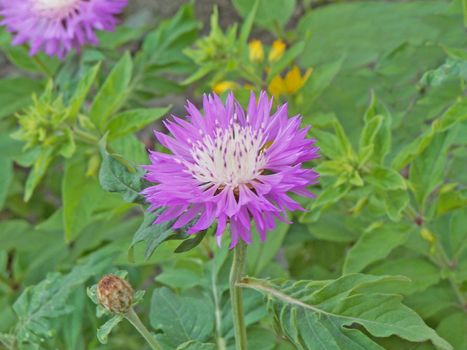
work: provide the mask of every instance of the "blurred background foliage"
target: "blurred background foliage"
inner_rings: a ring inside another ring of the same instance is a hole
[[[155,215],[146,213],[139,192],[143,187],[139,165],[147,163],[146,148],[157,148],[151,129],[163,129],[159,119],[169,114],[182,115],[185,97],[198,103],[202,94],[213,90],[224,96],[232,89],[240,101],[245,102],[251,91],[266,90],[275,97],[276,105],[287,101],[292,114],[300,113],[321,148],[321,158],[315,165],[322,176],[316,199],[302,202],[309,211],[296,215],[293,225],[280,224],[264,244],[257,241],[248,248],[248,274],[253,277],[329,281],[358,273],[405,276],[411,279],[353,281],[355,289],[368,290],[368,301],[376,290],[404,295],[404,303],[418,313],[425,322],[456,349],[467,349],[467,105],[465,82],[467,70],[466,2],[461,0],[391,1],[236,0],[211,10],[210,18],[200,19],[195,10],[202,2],[182,4],[177,12],[155,21],[144,7],[131,6],[115,33],[101,33],[101,46],[88,48],[62,62],[40,55],[30,58],[25,47],[10,47],[10,37],[3,29],[0,33],[1,64],[0,101],[0,341],[6,349],[143,349],[142,340],[124,323],[119,324],[105,345],[99,343],[94,331],[104,323],[96,318],[94,306],[86,297],[86,288],[102,274],[125,268],[134,287],[147,290],[147,297],[137,308],[168,349],[194,349],[233,348],[233,332],[227,294],[229,255],[225,247],[218,249],[208,233],[193,238],[162,225],[151,225]],[[313,348],[304,337],[295,338],[281,315],[288,312],[267,293],[272,304],[267,309],[260,294],[247,289],[245,305],[251,349]],[[368,330],[365,348],[406,349],[449,349],[431,335],[418,340],[395,332],[384,335]],[[265,285],[253,280],[248,287],[264,293]],[[288,289],[301,288],[311,293],[317,287],[298,283]],[[269,310],[274,316],[274,325],[267,316]],[[267,288],[286,288],[278,283]],[[233,16],[239,23],[224,20]]]

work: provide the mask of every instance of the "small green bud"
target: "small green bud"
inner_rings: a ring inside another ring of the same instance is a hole
[[[122,314],[128,312],[131,307],[133,302],[134,292],[130,284],[125,280],[115,275],[107,275],[102,277],[97,286],[97,297],[99,302],[104,308],[113,313]]]

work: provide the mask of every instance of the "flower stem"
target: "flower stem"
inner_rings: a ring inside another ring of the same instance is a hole
[[[241,281],[246,261],[246,246],[244,242],[240,241],[233,250],[234,250],[234,255],[230,275],[230,290],[232,309],[236,347],[237,350],[247,350],[247,341],[245,321],[243,307],[242,288],[236,285]]]
[[[156,339],[144,325],[138,316],[135,312],[133,308],[130,308],[130,309],[125,315],[126,318],[136,329],[144,338],[153,350],[162,350],[162,348]]]

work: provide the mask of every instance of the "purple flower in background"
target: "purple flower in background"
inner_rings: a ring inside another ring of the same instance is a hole
[[[127,0],[0,0],[0,16],[3,17],[0,24],[5,26],[14,36],[13,45],[29,43],[31,55],[35,55],[41,50],[50,56],[65,57],[67,53],[74,48],[78,51],[86,43],[95,44],[99,43],[94,30],[113,30],[117,23],[115,16],[120,13],[127,4]]]
[[[240,239],[251,244],[251,221],[253,221],[262,240],[266,240],[266,232],[275,228],[275,218],[287,222],[287,210],[304,210],[301,206],[288,195],[292,193],[312,197],[307,187],[317,182],[319,176],[314,170],[303,168],[303,163],[318,157],[318,148],[314,146],[315,140],[307,138],[309,127],[300,128],[301,116],[288,117],[287,104],[278,107],[275,113],[271,115],[272,101],[262,92],[258,102],[252,93],[246,112],[230,93],[224,105],[217,95],[203,96],[203,115],[191,102],[187,104],[187,120],[176,117],[164,123],[172,137],[159,132],[155,132],[157,139],[173,153],[150,152],[151,165],[145,166],[147,180],[156,184],[142,191],[150,205],[149,211],[163,206],[166,210],[157,218],[156,223],[175,220],[174,229],[180,228],[196,218],[188,233],[193,234],[205,229],[217,222],[216,235],[219,245],[227,224],[230,224],[232,249]]]

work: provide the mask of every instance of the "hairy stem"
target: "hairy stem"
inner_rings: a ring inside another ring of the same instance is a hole
[[[244,242],[240,241],[233,250],[234,250],[234,256],[231,268],[230,277],[230,290],[235,337],[236,347],[237,350],[247,350],[247,341],[245,321],[243,307],[242,288],[238,284],[241,280],[244,271],[246,260],[246,246]]]
[[[212,272],[212,291],[214,300],[215,310],[216,337],[217,346],[218,350],[226,350],[226,345],[225,340],[222,336],[222,317],[217,284],[217,273],[216,268],[213,267]]]
[[[162,348],[158,342],[152,334],[144,325],[138,316],[135,312],[133,308],[130,308],[130,309],[125,315],[126,318],[136,329],[144,338],[153,350],[162,350]]]

